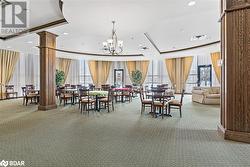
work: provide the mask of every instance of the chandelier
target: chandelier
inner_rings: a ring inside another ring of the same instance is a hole
[[[110,39],[109,39],[104,42],[103,43],[103,50],[108,52],[112,55],[117,55],[123,52],[123,41],[119,40],[118,40],[115,28],[115,21],[112,21],[113,27],[112,31],[112,35]]]
[[[7,5],[12,4],[6,0],[0,0],[0,5],[3,7]]]

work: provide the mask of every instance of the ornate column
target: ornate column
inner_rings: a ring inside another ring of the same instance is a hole
[[[40,104],[38,108],[40,110],[49,110],[57,108],[56,102],[55,87],[55,82],[56,62],[56,52],[52,49],[56,48],[56,37],[58,36],[49,32],[44,31],[37,34],[40,36]]]
[[[221,114],[221,124],[218,129],[223,133],[225,139],[238,141],[250,143],[250,0],[222,0],[221,3],[222,14],[221,19],[221,50],[223,62],[222,73],[222,83]]]

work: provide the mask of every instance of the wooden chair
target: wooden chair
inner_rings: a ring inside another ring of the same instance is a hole
[[[88,89],[86,88],[80,88],[79,91],[79,110],[81,107],[81,102],[83,99],[87,99],[88,97]]]
[[[130,91],[123,91],[122,93],[124,100],[124,102],[129,101],[127,102],[132,102],[132,92]]]
[[[151,109],[151,114],[152,112],[152,99],[145,99],[144,92],[142,88],[140,92],[141,107],[141,114],[146,111],[145,110],[146,107],[150,107]]]
[[[152,93],[152,102],[153,114],[156,118],[157,116],[156,110],[158,109],[163,119],[164,117],[165,101],[165,91],[161,89],[156,89],[158,90],[154,90]]]
[[[68,93],[64,87],[60,88],[59,89],[59,93],[60,97],[59,95],[60,99],[59,98],[60,102],[60,106],[63,100],[64,106],[68,103],[68,100],[70,100],[72,105],[73,100],[73,94],[72,93]]]
[[[10,99],[12,95],[12,98],[16,97],[17,99],[18,92],[15,92],[14,89],[14,85],[7,85],[5,86],[6,92],[5,90],[6,98],[6,99]]]
[[[101,89],[104,91],[109,91],[111,87],[109,84],[104,84],[106,85],[101,85]]]
[[[113,96],[115,100],[116,103],[119,102],[123,101],[122,100],[122,95],[123,97],[122,91],[119,91],[117,90],[113,92]]]
[[[80,109],[81,107],[81,113],[83,113],[83,109],[85,108],[89,115],[89,110],[94,108],[92,107],[95,106],[96,100],[94,99],[90,96],[89,95],[89,90],[82,90],[80,91],[84,92],[85,95],[86,93],[86,97],[81,99],[80,103],[81,103]]]
[[[23,106],[25,104],[27,106],[29,100],[30,100],[32,104],[33,102],[33,101],[37,103],[38,103],[38,98],[39,94],[38,93],[33,90],[35,89],[27,89],[31,87],[26,88],[28,87],[22,87],[23,102]]]
[[[180,101],[175,99],[169,101],[167,107],[168,105],[168,113],[170,116],[171,108],[174,109],[179,109],[180,115],[181,118],[182,116],[182,110],[183,100],[185,92],[185,90],[182,90],[181,98]]]
[[[105,98],[101,98],[99,101],[99,106],[101,107],[103,103],[104,105],[105,110],[107,108],[108,108],[108,112],[110,112],[110,106],[112,106],[112,111],[114,111],[113,95],[113,91],[110,89],[108,93],[108,96]]]

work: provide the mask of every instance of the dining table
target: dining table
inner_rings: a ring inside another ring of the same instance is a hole
[[[131,92],[132,90],[133,89],[129,88],[123,87],[125,88],[113,88],[113,91],[117,92],[121,92],[121,102],[124,103],[124,92]]]
[[[95,103],[95,110],[99,112],[100,110],[99,101],[97,101],[101,98],[107,97],[108,95],[108,91],[94,90],[96,91],[89,91],[89,96],[91,96],[95,97],[96,102]]]

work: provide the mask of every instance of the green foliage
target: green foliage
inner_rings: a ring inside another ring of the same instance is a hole
[[[138,70],[134,70],[136,71],[132,71],[132,83],[135,85],[140,85],[142,81],[142,72]]]
[[[65,75],[63,71],[57,70],[56,71],[56,84],[57,86],[61,86],[63,83],[65,79]]]

